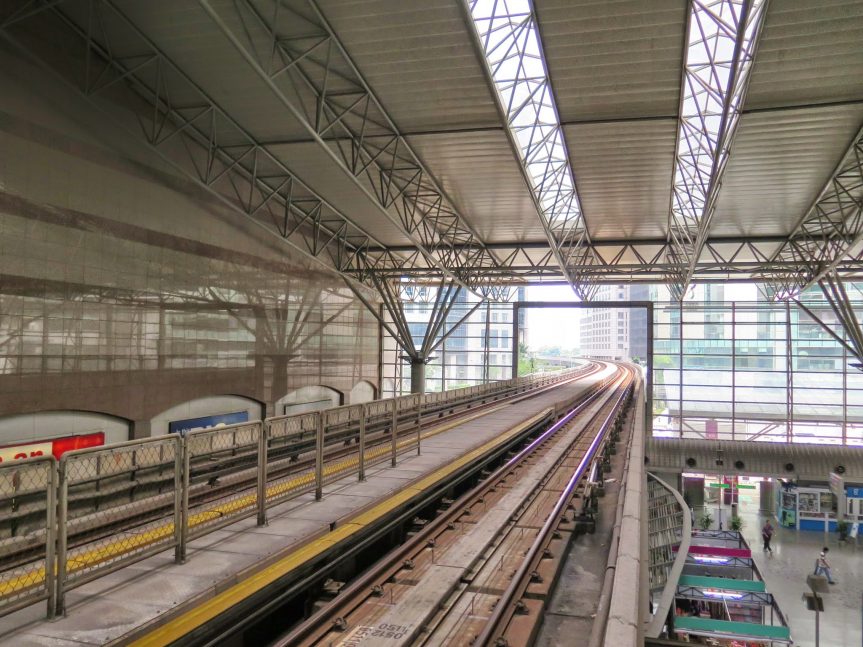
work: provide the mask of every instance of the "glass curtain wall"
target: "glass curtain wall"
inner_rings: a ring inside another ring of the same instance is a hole
[[[654,329],[655,396],[654,401],[654,435],[693,438],[860,445],[863,439],[863,374],[852,366],[846,350],[797,305],[760,300],[732,302],[712,299],[707,290],[704,298],[679,304],[667,301],[656,303]],[[805,294],[804,303],[841,337],[843,331],[818,291]],[[855,310],[863,311],[863,302]]]
[[[654,302],[654,435],[687,438],[863,445],[863,372],[854,367],[849,353],[803,310],[793,304],[769,302],[753,285],[697,285],[682,305],[672,300],[665,286],[644,286],[637,298]],[[434,351],[427,370],[427,389],[434,392],[512,376],[512,304],[483,304]],[[393,340],[384,334],[382,359],[383,395],[410,393],[410,365]],[[430,316],[431,304],[404,304],[416,346],[420,346]],[[807,306],[840,336],[844,334],[819,290],[802,295]],[[456,324],[476,302],[471,294],[453,308],[448,321]],[[858,316],[863,318],[863,296],[856,286],[849,286]],[[590,318],[591,309],[583,313],[591,327],[614,325],[614,319]],[[581,338],[584,353],[584,323],[583,318]],[[604,332],[592,330],[594,336]]]

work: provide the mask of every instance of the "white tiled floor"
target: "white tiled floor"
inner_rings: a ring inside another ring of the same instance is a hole
[[[752,549],[755,561],[765,580],[768,589],[774,596],[791,629],[791,634],[796,645],[815,646],[815,613],[806,610],[802,600],[803,593],[807,590],[806,577],[813,569],[815,560],[824,544],[830,548],[829,557],[837,583],[825,599],[825,610],[820,619],[820,647],[857,647],[863,645],[863,556],[863,540],[857,546],[850,540],[847,545],[840,545],[837,534],[833,533],[826,540],[823,532],[791,530],[779,527],[774,518],[772,522],[777,531],[772,544],[773,555],[763,553],[760,531],[765,519],[758,512],[757,489],[749,500],[741,501],[741,516],[744,520],[743,532]],[[713,517],[717,516],[715,503],[709,507]],[[729,510],[723,510],[723,519],[728,519]]]

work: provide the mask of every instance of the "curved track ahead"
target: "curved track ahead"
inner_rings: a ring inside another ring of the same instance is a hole
[[[399,548],[393,551],[317,613],[278,642],[280,646],[308,645],[349,646],[529,644],[536,632],[545,598],[550,594],[557,572],[557,565],[578,528],[578,517],[590,506],[591,492],[587,482],[597,479],[607,444],[615,441],[637,382],[633,369],[623,367],[612,386],[592,395]]]

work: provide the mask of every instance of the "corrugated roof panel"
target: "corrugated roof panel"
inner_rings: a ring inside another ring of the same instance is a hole
[[[565,122],[638,116],[676,116],[678,111],[687,3],[676,0],[576,0],[537,0],[536,7],[544,49],[561,119]]]
[[[224,110],[261,141],[277,141],[307,139],[309,135],[243,58],[213,21],[199,6],[161,0],[143,3],[124,0],[118,4],[123,12],[150,38],[155,42],[159,49],[199,86]],[[242,34],[242,28],[227,0],[215,0],[212,4],[233,30]]]
[[[593,239],[630,237],[639,238],[662,237],[666,236],[677,121],[673,119],[625,122],[612,124],[584,124],[564,127],[582,207]]]
[[[465,14],[456,0],[430,0],[408,3],[398,0],[321,0],[321,9],[369,85],[391,117],[404,134],[431,130],[501,125],[493,96],[472,43]]]
[[[711,231],[712,236],[759,235],[786,235],[790,233],[823,187],[863,120],[863,105],[841,106],[746,114],[742,117],[720,191]]]
[[[374,237],[380,242],[387,245],[403,245],[410,244],[409,240],[365,194],[335,163],[316,142],[275,145],[269,148],[286,166],[298,175],[305,183],[322,196],[349,219]]]
[[[459,211],[476,230],[480,238],[488,243],[532,240],[545,240],[545,233],[518,164],[515,159],[507,137],[503,130],[490,130],[450,134],[411,136],[409,141]]]
[[[863,99],[863,4],[858,0],[784,0],[770,3],[756,59],[745,108],[764,107]]]

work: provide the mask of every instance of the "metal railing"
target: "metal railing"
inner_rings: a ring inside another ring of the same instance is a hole
[[[183,477],[183,439],[177,435],[165,436],[73,451],[60,458],[57,516],[57,614],[63,614],[66,591],[128,564],[173,547],[178,560],[182,559]],[[70,547],[70,533],[79,539]]]
[[[311,491],[320,500],[325,485],[354,474],[364,481],[368,466],[388,460],[394,466],[402,453],[420,450],[424,424],[455,412],[571,379],[590,370],[584,367],[549,375],[523,377],[441,393],[417,394],[318,411],[169,435],[68,452],[57,462],[53,457],[29,459],[0,467],[0,616],[46,598],[49,618],[65,612],[65,592],[124,566],[173,548],[173,561],[185,561],[187,542],[240,519],[256,516],[258,525],[266,524],[268,508]]]
[[[9,523],[9,530],[0,535],[0,556],[3,573],[0,583],[0,616],[41,600],[47,600],[47,616],[52,619],[55,613],[55,572],[57,468],[57,462],[52,455],[0,466],[0,516]],[[22,554],[29,557],[16,557]]]
[[[183,446],[183,511],[184,531],[181,558],[185,557],[185,541],[198,537],[248,516],[254,512],[264,515],[265,499],[262,490],[266,479],[258,478],[261,467],[267,464],[264,442],[263,424],[259,421],[248,423],[241,423],[214,429],[200,429],[187,432]],[[230,465],[233,469],[229,476],[222,473],[222,465]],[[223,493],[218,496],[207,495],[214,490]]]

